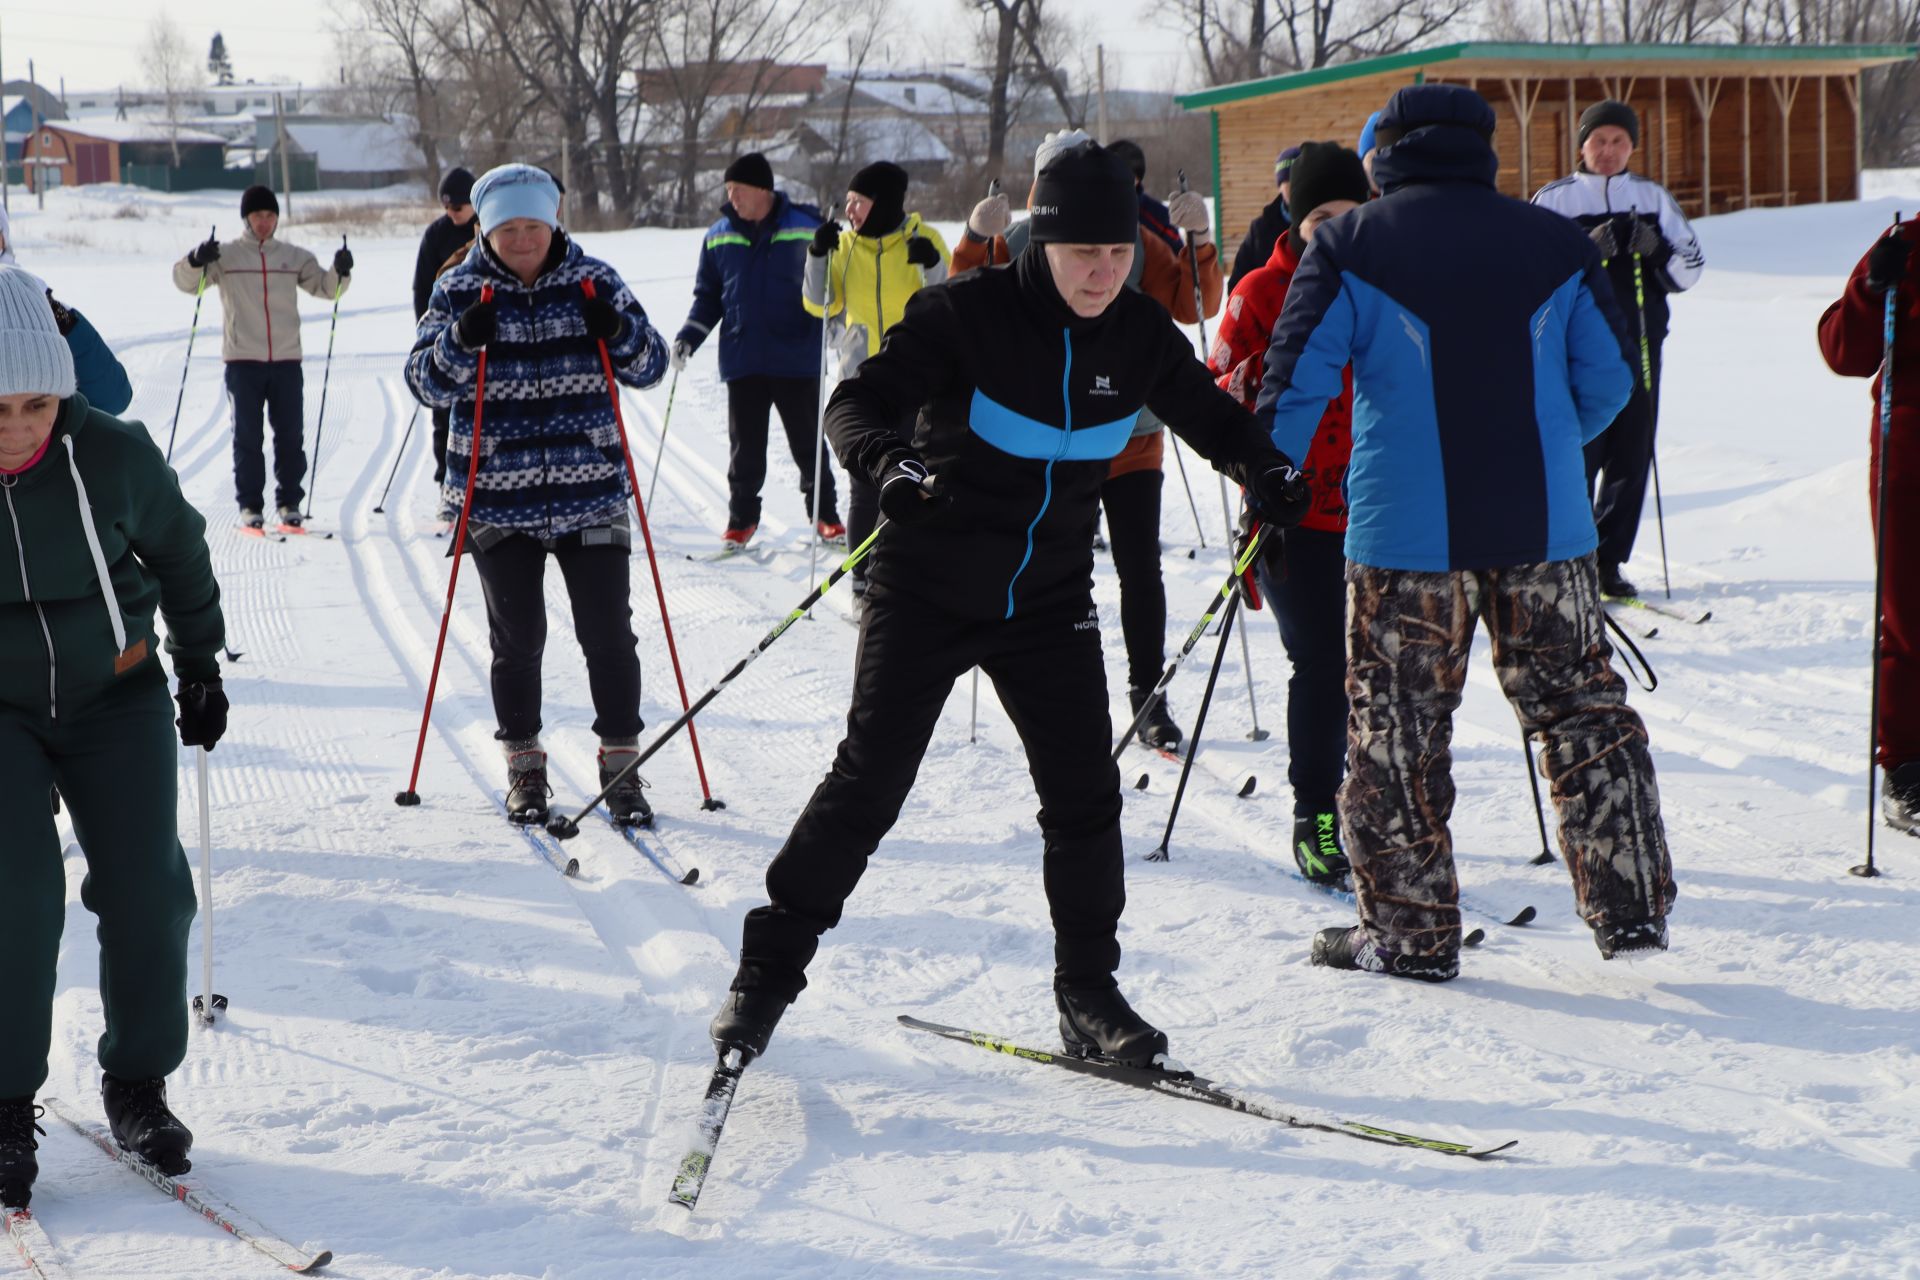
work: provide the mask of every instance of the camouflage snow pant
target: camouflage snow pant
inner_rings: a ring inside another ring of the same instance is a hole
[[[1452,716],[1461,699],[1474,626],[1485,617],[1497,676],[1529,739],[1544,738],[1543,772],[1550,782],[1563,856],[1571,874],[1579,913],[1591,925],[1663,919],[1675,893],[1646,730],[1625,699],[1627,685],[1611,666],[1593,555],[1575,560],[1452,573],[1402,571],[1349,564],[1348,774],[1339,796],[1346,848],[1353,865],[1361,922],[1374,942],[1410,955],[1451,954],[1460,946],[1458,890],[1448,823],[1456,793],[1450,776]]]

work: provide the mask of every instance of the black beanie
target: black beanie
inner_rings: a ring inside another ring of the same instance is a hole
[[[1301,222],[1319,206],[1335,200],[1348,200],[1363,204],[1370,195],[1370,185],[1359,155],[1335,142],[1309,142],[1303,144],[1291,167],[1288,208],[1294,224]]]
[[[1581,114],[1578,125],[1578,145],[1583,146],[1593,131],[1602,126],[1616,126],[1626,131],[1633,146],[1638,147],[1640,139],[1638,117],[1630,105],[1616,100],[1606,100],[1592,106]]]
[[[905,219],[905,204],[909,175],[898,165],[884,160],[867,165],[855,173],[849,184],[850,190],[868,198],[872,206],[858,233],[871,238],[878,238],[896,231]]]
[[[263,185],[254,185],[247,188],[242,195],[240,208],[243,219],[255,212],[265,211],[278,215],[280,211],[276,196],[272,189]]]
[[[1036,176],[1030,205],[1030,239],[1034,243],[1113,244],[1134,243],[1139,232],[1139,206],[1132,171],[1122,156],[1089,140],[1052,156]]]
[[[1144,182],[1146,170],[1146,160],[1144,152],[1138,144],[1128,139],[1120,139],[1106,146],[1108,150],[1121,158],[1127,165],[1136,183]]]
[[[463,167],[455,167],[447,172],[440,185],[439,193],[443,201],[450,201],[456,208],[470,204],[475,178],[471,172]]]
[[[724,171],[723,181],[771,191],[774,186],[773,172],[767,159],[760,152],[750,152],[737,157]]]

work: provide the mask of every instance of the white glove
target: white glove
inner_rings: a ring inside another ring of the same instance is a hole
[[[674,372],[682,371],[693,353],[693,347],[684,340],[676,340],[671,348],[670,361],[671,367]]]
[[[981,199],[974,207],[969,216],[967,225],[968,229],[978,240],[989,240],[1005,234],[1011,224],[1011,213],[1009,199],[1004,193],[997,193]]]
[[[1210,233],[1211,225],[1204,197],[1194,191],[1174,193],[1168,200],[1169,218],[1176,227],[1202,235]]]

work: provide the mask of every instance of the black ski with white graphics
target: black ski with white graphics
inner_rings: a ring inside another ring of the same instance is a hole
[[[88,1140],[103,1153],[171,1199],[177,1201],[287,1269],[299,1274],[311,1273],[332,1261],[332,1252],[324,1249],[316,1251],[297,1246],[271,1231],[193,1178],[191,1182],[167,1175],[141,1157],[119,1146],[103,1126],[77,1117],[59,1099],[47,1099],[47,1110]]]
[[[503,813],[508,816],[509,825],[522,834],[536,855],[565,877],[577,877],[580,870],[579,860],[571,855],[548,833],[540,822],[526,823],[512,821],[506,802],[506,793],[496,791],[495,798]]]
[[[710,1077],[695,1125],[695,1135],[679,1160],[668,1201],[691,1212],[697,1205],[742,1075],[749,1060],[741,1049],[731,1049],[718,1060]]]
[[[905,1014],[897,1019],[904,1026],[1040,1065],[1056,1066],[1078,1073],[1168,1096],[1194,1101],[1266,1119],[1295,1128],[1310,1129],[1387,1145],[1415,1148],[1481,1160],[1517,1145],[1517,1139],[1494,1146],[1479,1146],[1450,1140],[1429,1138],[1324,1114],[1283,1111],[1269,1103],[1234,1091],[1187,1071],[1135,1067],[1099,1057],[1082,1057],[1027,1048],[987,1033],[925,1021]]]

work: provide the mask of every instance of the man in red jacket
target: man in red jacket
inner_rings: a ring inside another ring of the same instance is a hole
[[[1920,429],[1920,278],[1916,278],[1912,247],[1920,235],[1920,220],[1912,220],[1885,234],[1856,265],[1841,296],[1822,315],[1817,331],[1822,354],[1835,374],[1873,378],[1874,415],[1870,439],[1869,502],[1877,505],[1879,467],[1886,466],[1884,509],[1875,509],[1876,532],[1884,559],[1877,760],[1883,770],[1883,814],[1889,826],[1920,836],[1920,607],[1920,443],[1914,436]],[[1896,289],[1895,347],[1887,367],[1882,369],[1886,294]],[[1891,431],[1883,444],[1879,414],[1881,379],[1893,375]]]
[[[1349,889],[1350,864],[1339,842],[1336,794],[1343,777],[1347,734],[1344,539],[1348,515],[1343,487],[1352,441],[1352,380],[1348,372],[1343,393],[1328,403],[1301,470],[1313,489],[1311,509],[1298,528],[1269,533],[1257,572],[1259,584],[1274,613],[1291,665],[1287,717],[1290,784],[1294,793],[1293,854],[1303,876],[1314,883]],[[1222,388],[1252,409],[1264,378],[1264,360],[1294,273],[1316,229],[1367,200],[1370,185],[1358,154],[1334,143],[1307,143],[1299,149],[1291,170],[1291,225],[1277,240],[1267,263],[1244,277],[1229,296],[1208,360]]]

